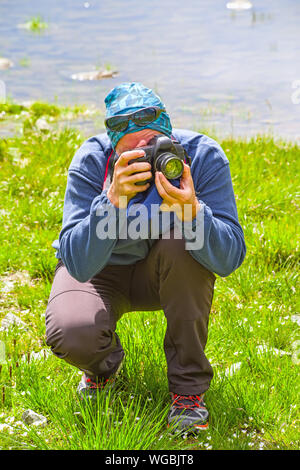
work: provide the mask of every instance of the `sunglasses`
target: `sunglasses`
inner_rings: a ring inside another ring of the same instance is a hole
[[[122,132],[126,130],[130,121],[139,127],[143,127],[149,124],[159,118],[160,114],[166,110],[155,106],[147,107],[131,113],[120,115],[113,116],[105,120],[105,125],[109,130],[117,132]]]

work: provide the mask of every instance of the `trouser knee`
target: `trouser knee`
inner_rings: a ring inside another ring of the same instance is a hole
[[[107,313],[105,310],[97,312],[98,321],[89,316],[85,317],[83,311],[80,318],[76,312],[61,311],[62,303],[55,298],[48,304],[46,312],[46,342],[56,356],[64,359],[71,364],[75,365],[80,368],[84,368],[96,359],[100,361],[116,348],[117,344],[116,336],[112,328],[108,327],[106,319]],[[98,317],[103,317],[104,321],[101,323]]]

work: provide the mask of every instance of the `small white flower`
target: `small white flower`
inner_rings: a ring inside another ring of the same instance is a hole
[[[23,422],[22,421],[18,421],[14,424],[17,426],[24,427],[25,426]]]
[[[12,429],[12,427],[10,425],[6,424],[0,424],[0,432],[3,431]]]

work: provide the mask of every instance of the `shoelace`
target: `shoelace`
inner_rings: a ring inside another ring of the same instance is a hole
[[[95,382],[91,380],[93,379],[87,378],[86,377],[86,382],[89,386],[89,388],[94,389],[101,389],[105,387],[105,386],[110,380],[109,378],[101,382]]]
[[[206,408],[202,405],[204,405],[203,400],[203,395],[198,396],[198,395],[191,396],[187,396],[183,395],[173,394],[173,401],[172,406],[173,406],[180,409],[184,408],[188,409],[192,409],[196,407],[202,408]],[[190,401],[191,403],[192,404],[181,403],[184,401]]]

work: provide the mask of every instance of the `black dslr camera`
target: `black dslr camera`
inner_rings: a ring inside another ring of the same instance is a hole
[[[149,182],[153,182],[155,171],[161,171],[167,179],[176,179],[181,177],[184,168],[183,163],[185,159],[191,167],[191,161],[183,147],[176,141],[172,141],[169,137],[162,135],[157,135],[152,138],[147,146],[138,148],[138,150],[144,150],[145,155],[129,161],[128,164],[131,164],[135,162],[148,162],[151,164],[152,178],[147,180],[134,183],[137,185],[143,185]]]

